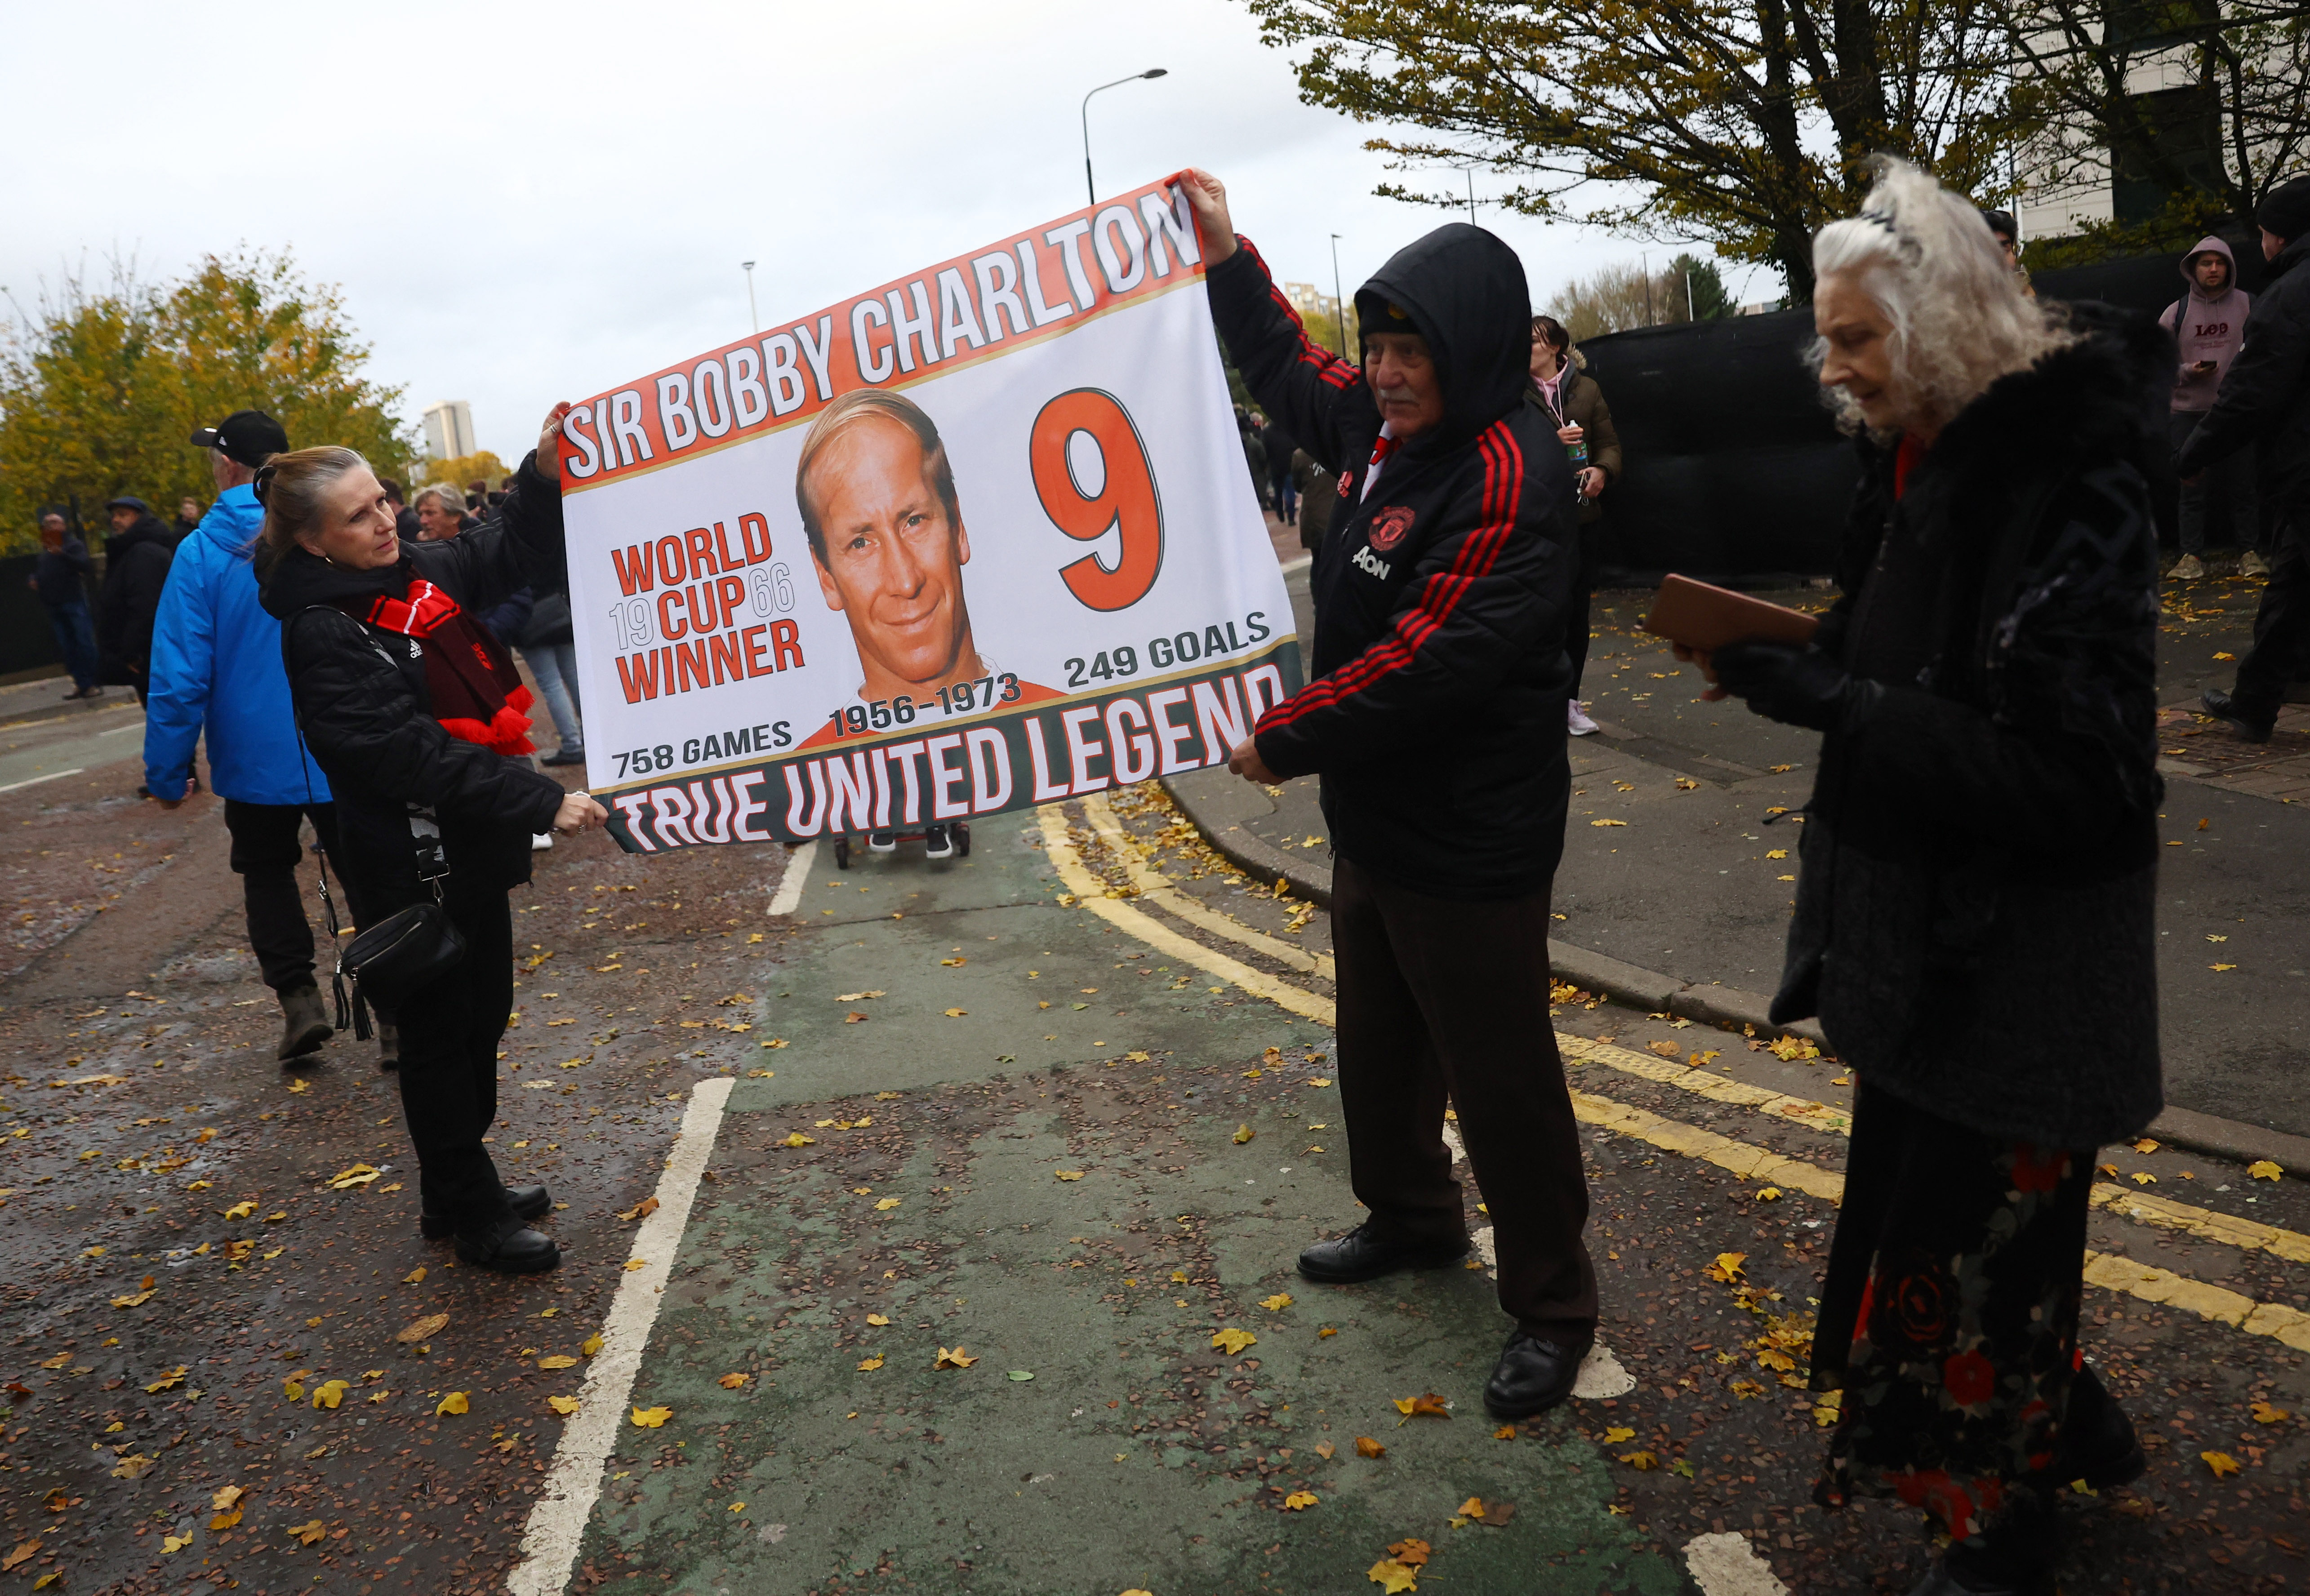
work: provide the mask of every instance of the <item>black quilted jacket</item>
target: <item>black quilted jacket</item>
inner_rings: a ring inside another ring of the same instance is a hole
[[[1931,660],[1913,681],[1889,681],[1880,709],[1858,733],[1828,737],[1801,841],[1802,866],[1776,1023],[1817,1014],[1832,1046],[1881,1087],[1937,1115],[1990,1133],[2083,1149],[2137,1133],[2162,1107],[2155,970],[2156,748],[2157,545],[2147,479],[2175,357],[2171,340],[2153,325],[2078,307],[2083,341],[1995,384],[1943,430],[1896,501],[1893,453],[1863,444],[1864,467],[1845,544],[1840,599],[1824,620],[1819,646],[1850,658],[1858,601],[1897,516],[1916,541],[1906,583],[1870,601],[1873,613],[1924,618]]]
[[[417,901],[420,894],[408,826],[411,805],[433,810],[455,884],[459,890],[502,889],[530,879],[530,837],[549,828],[564,794],[560,784],[528,763],[451,737],[431,716],[420,640],[366,625],[330,606],[341,597],[371,592],[372,585],[299,549],[282,558],[260,577],[261,603],[282,622],[282,650],[300,727],[335,798],[344,871],[365,886],[382,914]],[[524,461],[500,516],[445,542],[402,544],[399,576],[428,578],[470,612],[489,608],[534,580],[559,586],[563,578],[563,530],[558,486],[535,473],[534,455]]]
[[[1255,734],[1262,758],[1279,776],[1321,773],[1323,806],[1337,852],[1374,874],[1437,898],[1479,901],[1547,890],[1561,852],[1568,785],[1564,707],[1571,680],[1563,637],[1576,553],[1570,468],[1550,418],[1523,402],[1530,338],[1526,281],[1514,251],[1479,228],[1453,223],[1397,253],[1364,288],[1403,308],[1436,356],[1446,408],[1441,423],[1403,445],[1359,498],[1381,419],[1360,370],[1311,342],[1248,242],[1207,274],[1214,321],[1254,397],[1327,471],[1346,475],[1311,570],[1316,620],[1309,686],[1262,717]]]

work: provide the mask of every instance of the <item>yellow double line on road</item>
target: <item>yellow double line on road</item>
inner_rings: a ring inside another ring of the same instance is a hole
[[[1062,807],[1047,803],[1038,810],[1046,854],[1078,903],[1138,941],[1301,1017],[1335,1028],[1335,1002],[1184,936],[1118,896],[1084,863]],[[1723,1168],[1742,1178],[1797,1190],[1831,1203],[1842,1201],[1842,1174],[1592,1093],[1571,1093],[1576,1116],[1585,1122]],[[2244,1296],[2116,1254],[2088,1253],[2086,1281],[2155,1304],[2182,1309],[2310,1351],[2310,1313]],[[1849,1123],[1839,1110],[1595,1041],[1559,1033],[1559,1048],[1568,1060],[1609,1068],[1832,1133],[1849,1134]],[[1332,979],[1332,960],[1238,924],[1198,904],[1145,865],[1107,800],[1085,800],[1086,819],[1123,865],[1134,898],[1289,967]],[[2134,1221],[2300,1262],[2310,1262],[2310,1236],[2097,1183],[2090,1201]]]

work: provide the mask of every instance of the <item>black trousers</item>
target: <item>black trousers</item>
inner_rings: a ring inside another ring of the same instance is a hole
[[[1571,670],[1570,700],[1576,702],[1581,698],[1581,685],[1591,639],[1591,603],[1593,592],[1602,565],[1602,527],[1601,523],[1579,528],[1574,592],[1567,615],[1566,648]]]
[[[502,1184],[482,1141],[497,1112],[497,1052],[509,1019],[512,990],[511,930],[508,893],[503,889],[459,890],[453,872],[444,901],[449,917],[466,942],[465,957],[451,971],[399,1008],[399,1083],[406,1124],[419,1161],[423,1212],[448,1218],[460,1231],[479,1229],[510,1216]]]
[[[2305,533],[2298,516],[2289,508],[2277,541],[2270,575],[2254,620],[2253,645],[2237,672],[2234,694],[2240,707],[2261,717],[2274,716],[2292,682],[2310,677],[2310,558],[2306,558]]]
[[[277,992],[315,982],[315,935],[308,919],[296,873],[304,851],[299,834],[301,820],[310,818],[320,845],[335,865],[341,859],[334,804],[264,805],[227,799],[223,814],[230,839],[230,867],[242,877],[248,932],[265,984]],[[356,927],[369,923],[347,878],[336,871],[341,924],[347,919]]]
[[[1561,1339],[1592,1331],[1599,1311],[1596,1276],[1582,1236],[1589,1207],[1576,1120],[1549,1013],[1548,893],[1485,903],[1438,899],[1381,880],[1342,857],[1335,863],[1332,916],[1337,971],[1339,1074],[1353,1188],[1380,1235],[1411,1242],[1447,1242],[1466,1233],[1463,1197],[1443,1136],[1447,1100],[1493,1226],[1499,1304],[1526,1331]]]

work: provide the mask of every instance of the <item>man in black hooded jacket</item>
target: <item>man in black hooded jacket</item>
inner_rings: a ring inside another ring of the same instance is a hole
[[[1443,227],[1399,253],[1358,292],[1363,371],[1310,341],[1254,248],[1235,235],[1218,180],[1191,170],[1182,184],[1199,214],[1213,318],[1252,395],[1342,486],[1311,576],[1316,614],[1310,685],[1264,716],[1229,764],[1255,781],[1317,772],[1337,859],[1332,914],[1338,972],[1340,1073],[1354,1190],[1371,1217],[1347,1236],[1308,1247],[1298,1262],[1307,1279],[1339,1283],[1458,1262],[1469,1247],[1463,1199],[1442,1133],[1447,1097],[1494,1227],[1499,1301],[1517,1323],[1484,1393],[1496,1415],[1522,1418],[1564,1401],[1594,1336],[1597,1284],[1582,1237],[1588,1203],[1575,1121],[1550,1019],[1549,902],[1568,803],[1566,629],[1576,543],[1570,465],[1550,425],[1522,401],[1530,341],[1528,287],[1518,258],[1497,237],[1468,224]]]
[[[96,633],[102,681],[133,686],[142,704],[148,691],[152,633],[161,595],[173,559],[176,539],[143,499],[125,495],[107,502],[113,532],[105,541],[106,567],[99,597]]]

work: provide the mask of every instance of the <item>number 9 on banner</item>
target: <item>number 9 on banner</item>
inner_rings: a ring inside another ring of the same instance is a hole
[[[1070,538],[1089,543],[1120,527],[1120,555],[1111,570],[1091,553],[1061,568],[1060,575],[1076,598],[1090,609],[1109,612],[1130,607],[1150,591],[1161,567],[1163,546],[1161,507],[1151,465],[1136,429],[1119,402],[1105,392],[1083,387],[1061,394],[1046,403],[1035,421],[1029,441],[1031,473],[1040,503],[1052,522]],[[1072,456],[1077,435],[1085,435],[1097,445],[1101,480],[1097,492],[1085,492]]]

